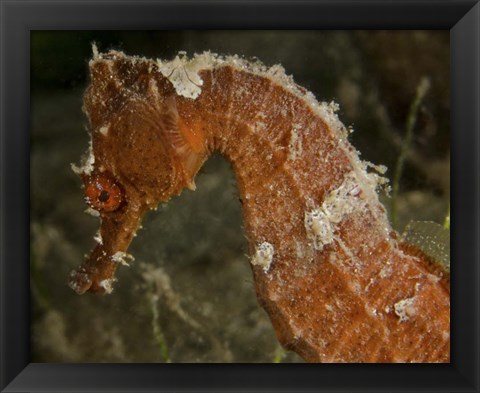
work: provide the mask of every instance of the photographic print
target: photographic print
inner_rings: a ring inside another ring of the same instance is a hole
[[[31,301],[31,361],[43,363],[304,363],[450,363],[450,47],[448,30],[180,30],[172,31],[31,31],[30,281]]]

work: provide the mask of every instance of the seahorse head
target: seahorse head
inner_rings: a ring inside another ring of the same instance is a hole
[[[109,292],[120,253],[125,253],[146,211],[178,194],[186,187],[194,189],[193,178],[205,159],[204,148],[189,132],[177,110],[177,98],[173,86],[157,69],[154,62],[139,58],[128,57],[121,53],[113,51],[106,54],[94,53],[94,59],[90,61],[90,84],[85,93],[83,109],[88,118],[91,138],[90,147],[82,166],[73,168],[84,180],[85,200],[93,213],[101,217],[101,225],[98,238],[99,243],[82,266],[71,274],[70,285],[78,294],[87,291],[104,293]]]

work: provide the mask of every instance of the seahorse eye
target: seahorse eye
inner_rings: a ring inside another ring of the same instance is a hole
[[[120,185],[114,180],[113,176],[106,173],[101,173],[90,176],[84,179],[85,183],[85,200],[92,208],[101,212],[112,212],[118,209],[124,203],[124,192]]]
[[[98,198],[99,201],[104,203],[107,202],[110,196],[108,192],[104,190],[102,190]]]

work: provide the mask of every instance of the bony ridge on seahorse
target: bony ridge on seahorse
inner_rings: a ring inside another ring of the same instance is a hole
[[[371,164],[362,161],[347,139],[347,132],[335,113],[336,105],[317,102],[311,93],[295,84],[280,66],[266,67],[259,63],[251,63],[236,56],[222,57],[206,52],[189,60],[183,52],[169,62],[128,56],[115,50],[101,55],[94,49],[94,57],[89,63],[91,82],[84,96],[84,109],[90,122],[91,146],[82,166],[73,168],[85,182],[86,201],[101,220],[96,246],[84,263],[70,274],[70,285],[76,292],[111,293],[117,263],[126,263],[127,249],[146,211],[178,194],[186,187],[195,189],[194,177],[213,150],[218,150],[231,162],[238,182],[258,299],[267,312],[282,344],[312,362],[448,362],[450,358],[450,317],[449,274],[416,249],[400,241],[388,222],[384,208],[378,200],[376,188],[383,181],[381,176],[366,170]]]

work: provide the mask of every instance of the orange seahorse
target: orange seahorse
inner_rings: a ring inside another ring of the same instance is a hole
[[[266,67],[259,63],[251,63],[236,56],[222,57],[207,52],[188,59],[183,52],[169,62],[128,56],[115,50],[100,55],[94,46],[94,58],[89,62],[91,82],[84,96],[84,108],[91,126],[91,145],[82,167],[73,166],[85,183],[86,201],[101,219],[97,245],[83,264],[70,275],[70,285],[76,292],[111,293],[117,264],[126,263],[126,251],[146,211],[180,193],[184,187],[195,189],[194,177],[213,150],[219,150],[232,164],[238,183],[258,300],[268,313],[281,343],[310,362],[450,362],[450,303],[449,274],[412,246],[402,243],[391,227],[375,190],[383,179],[378,173],[366,171],[371,165],[381,173],[381,168],[362,161],[347,139],[347,131],[335,114],[336,104],[318,103],[312,94],[294,83],[281,66]]]

